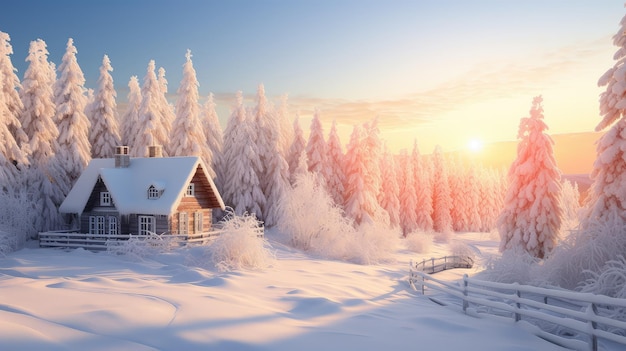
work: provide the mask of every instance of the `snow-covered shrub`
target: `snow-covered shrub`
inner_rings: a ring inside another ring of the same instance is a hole
[[[405,237],[404,241],[408,249],[409,250],[416,253],[425,253],[429,252],[431,245],[433,241],[433,234],[425,232],[412,232]]]
[[[592,277],[586,280],[580,290],[583,292],[587,292],[619,298],[626,298],[626,259],[620,255],[618,259],[608,261],[599,273],[593,272],[589,272]]]
[[[537,266],[537,259],[524,250],[517,250],[511,249],[503,252],[501,256],[488,258],[485,264],[485,270],[477,275],[478,277],[485,280],[504,283],[511,283],[528,284],[534,281],[534,271]]]
[[[107,253],[114,255],[122,255],[132,260],[140,261],[146,258],[157,254],[171,251],[173,248],[178,247],[176,240],[170,236],[164,236],[153,233],[149,233],[149,235],[141,236],[133,236],[127,240],[111,241],[107,241]]]
[[[383,221],[375,221],[371,223],[365,223],[355,228],[352,221],[344,216],[343,211],[334,202],[323,186],[316,179],[315,175],[308,172],[297,177],[294,188],[287,191],[282,200],[283,215],[278,225],[278,229],[282,233],[287,244],[299,249],[311,252],[326,258],[345,260],[365,264],[370,264],[383,261],[390,257],[390,253],[395,247],[399,233],[395,230],[390,229]]]
[[[17,250],[23,246],[27,239],[36,237],[37,231],[34,226],[34,219],[38,215],[35,210],[35,204],[27,193],[23,191],[16,192],[0,190],[0,255],[4,255]]]
[[[474,261],[476,257],[475,253],[477,253],[471,247],[466,244],[462,242],[456,241],[454,241],[449,245],[450,249],[450,255],[455,256],[465,257],[469,257],[472,261]]]
[[[286,235],[289,245],[299,249],[316,251],[337,240],[332,240],[334,236],[345,236],[354,234],[354,230],[350,221],[345,218],[342,211],[333,201],[325,190],[311,173],[306,173],[297,177],[294,188],[288,191],[282,199],[283,215],[278,225],[279,230]],[[334,250],[338,248],[330,248]]]
[[[211,244],[207,249],[213,263],[218,270],[223,271],[264,268],[269,266],[274,256],[271,251],[271,247],[266,239],[258,236],[261,223],[254,215],[245,214],[241,216],[236,216],[231,208],[222,222],[222,233]]]
[[[617,260],[609,260],[599,273],[593,272],[588,272],[592,276],[586,280],[581,288],[581,292],[599,294],[622,299],[626,299],[626,259],[620,255]],[[624,321],[626,318],[626,308],[616,308],[607,311],[610,317]],[[624,335],[625,330],[621,329],[621,334]]]
[[[612,260],[616,260],[626,252],[626,226],[616,214],[603,220],[589,220],[584,228],[573,230],[567,238],[560,243],[548,259],[544,263],[544,275],[549,283],[570,289],[580,287],[587,279],[592,278],[594,271],[597,275],[602,271],[607,263]]]
[[[399,229],[391,229],[387,221],[381,221],[383,222],[365,223],[358,227],[354,237],[354,244],[347,247],[352,248],[353,254],[352,261],[361,264],[373,264],[386,261],[390,258],[392,253],[395,249],[398,241],[401,234]]]

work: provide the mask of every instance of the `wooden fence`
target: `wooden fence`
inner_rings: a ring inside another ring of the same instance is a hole
[[[420,262],[416,262],[412,267],[413,269],[424,272],[429,274],[433,274],[439,272],[450,269],[459,268],[472,268],[474,263],[473,259],[468,256],[447,256],[439,258],[432,258],[427,260],[425,259]]]
[[[554,289],[550,289],[516,284],[507,284],[470,279],[466,274],[460,284],[438,280],[426,273],[413,269],[415,265],[411,264],[409,283],[413,289],[424,294],[426,287],[460,299],[463,311],[468,314],[487,314],[507,318],[513,318],[515,322],[523,321],[529,323],[536,335],[567,348],[579,350],[599,350],[599,339],[603,339],[621,349],[626,348],[626,322],[615,317],[620,310],[622,317],[626,312],[626,300],[593,294]]]
[[[106,250],[110,244],[121,244],[131,238],[143,239],[149,237],[154,238],[155,236],[124,234],[110,235],[112,234],[97,234],[81,233],[76,230],[64,230],[60,231],[51,231],[39,233],[39,243],[40,247],[75,248],[82,248],[90,250]],[[157,236],[162,239],[178,245],[183,246],[190,244],[206,244],[223,233],[223,230],[217,230],[201,233],[180,235],[178,234],[161,234]],[[257,228],[257,237],[263,237],[263,227]]]

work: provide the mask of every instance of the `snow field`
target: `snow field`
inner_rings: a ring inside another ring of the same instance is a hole
[[[557,350],[556,346],[544,341],[509,323],[469,317],[456,310],[439,306],[411,291],[407,282],[409,261],[450,253],[448,244],[434,243],[427,255],[416,255],[398,244],[391,260],[383,264],[367,266],[318,258],[275,241],[276,233],[267,235],[275,257],[266,269],[219,272],[215,264],[208,264],[203,268],[191,266],[189,262],[200,259],[202,252],[199,247],[176,250],[130,261],[123,256],[90,252],[80,249],[71,251],[29,248],[15,252],[0,260],[0,289],[2,296],[0,307],[0,349],[21,350],[43,349],[50,350],[85,349],[180,350],[211,349],[248,350],[336,350],[343,349],[380,350],[384,348],[417,347],[432,349],[497,350]],[[498,246],[483,234],[459,234],[459,239],[485,257]],[[453,279],[476,270],[450,270],[438,276]]]

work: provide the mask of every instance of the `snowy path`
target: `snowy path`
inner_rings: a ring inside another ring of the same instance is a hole
[[[106,254],[77,250],[69,252],[51,249],[24,249],[0,260],[0,350],[74,350],[78,349],[103,350],[191,350],[195,349],[264,350],[337,350],[341,349],[378,350],[391,347],[440,349],[489,350],[558,350],[558,347],[540,339],[511,324],[465,316],[457,310],[439,306],[411,291],[407,283],[408,262],[414,256],[400,250],[394,263],[369,266],[317,259],[275,244],[277,258],[272,267],[259,271],[224,273],[188,266],[189,262],[200,259],[192,250],[160,255],[142,262],[133,262]]]

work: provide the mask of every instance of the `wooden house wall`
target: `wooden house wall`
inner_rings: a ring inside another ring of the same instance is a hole
[[[187,212],[188,224],[187,233],[194,233],[195,225],[195,218],[194,213],[201,211],[203,216],[202,220],[203,232],[211,231],[212,225],[212,212],[211,208],[219,207],[219,203],[209,182],[204,175],[199,165],[191,181],[194,185],[194,196],[183,196],[174,214],[171,219],[171,230],[174,234],[179,232],[179,212]]]
[[[108,232],[108,217],[110,216],[117,217],[118,223],[118,231],[120,230],[119,225],[120,220],[119,213],[112,208],[112,211],[100,211],[84,212],[80,217],[80,233],[89,233],[89,220],[90,216],[104,216],[106,221],[105,224],[105,232],[109,233]]]
[[[138,235],[139,233],[139,223],[138,216],[152,216],[156,218],[156,227],[155,234],[170,233],[169,216],[163,215],[141,214],[132,214],[128,216],[127,215],[128,221],[127,227],[128,233]]]
[[[90,212],[96,207],[100,207],[100,193],[108,191],[104,183],[99,176],[93,188],[89,198],[86,204],[83,212]],[[113,200],[112,203],[113,205]]]

